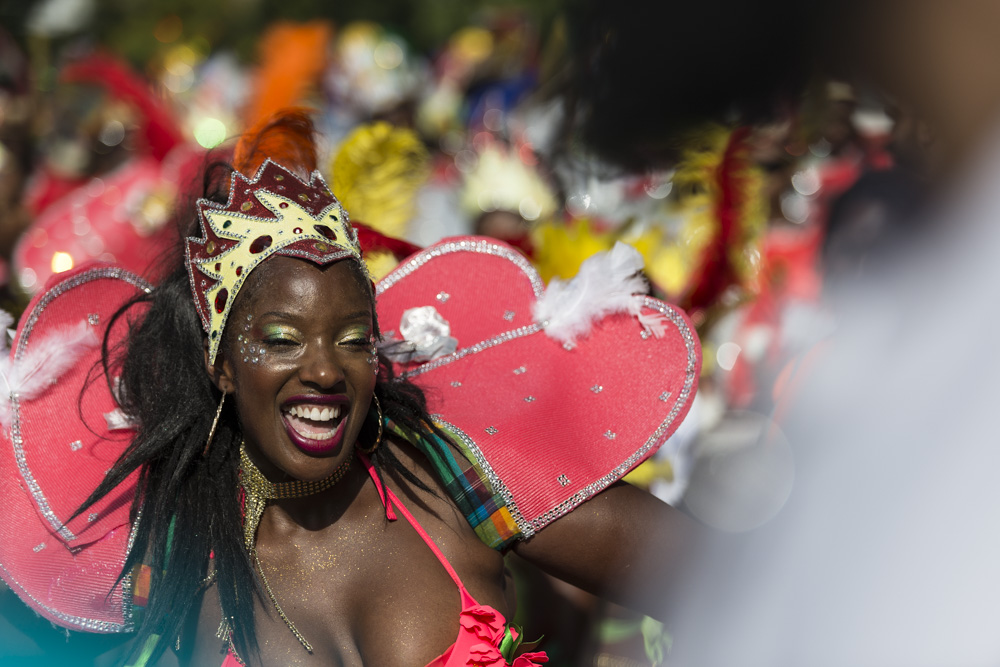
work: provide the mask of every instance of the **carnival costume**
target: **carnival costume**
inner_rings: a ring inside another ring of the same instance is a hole
[[[644,295],[638,253],[623,245],[586,263],[572,283],[554,281],[546,288],[525,258],[507,245],[484,237],[449,238],[408,258],[376,286],[377,314],[383,325],[382,356],[391,360],[397,374],[414,382],[426,393],[430,413],[452,442],[415,440],[480,538],[496,550],[529,537],[613,483],[656,450],[681,423],[694,396],[701,363],[698,341],[683,312]],[[128,632],[134,627],[133,612],[148,594],[148,571],[135,570],[116,583],[134,530],[129,517],[136,475],[72,520],[68,519],[104,476],[132,437],[134,425],[116,406],[116,367],[109,368],[109,382],[100,376],[101,338],[118,307],[150,284],[119,267],[96,265],[59,276],[31,302],[16,331],[10,356],[0,364],[6,387],[0,406],[4,442],[0,448],[0,498],[8,512],[0,531],[0,576],[31,608],[62,627],[99,632]],[[234,172],[228,203],[200,202],[202,237],[188,240],[187,257],[192,289],[214,360],[230,310],[245,279],[260,262],[277,253],[323,264],[346,258],[362,263],[357,232],[317,171],[308,181],[268,160],[251,179]],[[511,634],[499,612],[477,605],[437,549],[391,491],[379,488],[389,519],[402,512],[451,574],[462,596],[461,634],[455,645],[433,665],[451,665],[478,649],[517,667],[544,661],[542,654],[510,655]],[[254,550],[249,472],[244,468],[248,550]],[[119,318],[107,341],[113,346],[125,341],[128,323]],[[272,596],[276,609],[301,642],[305,643]]]

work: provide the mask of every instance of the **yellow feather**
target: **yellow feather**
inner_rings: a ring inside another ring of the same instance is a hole
[[[391,252],[385,251],[375,251],[364,253],[364,260],[368,268],[369,273],[372,279],[376,282],[380,280],[397,266],[399,262]]]
[[[532,242],[535,251],[533,260],[540,275],[546,283],[554,277],[569,279],[576,275],[583,261],[597,252],[611,249],[616,241],[613,234],[594,230],[587,219],[579,219],[572,224],[564,224],[560,222],[547,222],[535,226],[531,232]]]
[[[354,221],[362,222],[391,237],[403,237],[414,212],[416,196],[430,174],[430,158],[426,148],[414,132],[382,122],[376,122],[356,128],[344,142],[331,163],[333,190]]]

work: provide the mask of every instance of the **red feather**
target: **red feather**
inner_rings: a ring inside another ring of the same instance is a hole
[[[719,191],[716,214],[719,225],[719,231],[712,244],[705,251],[701,270],[698,277],[694,282],[695,288],[682,305],[689,312],[708,308],[730,286],[738,282],[736,271],[729,257],[730,246],[737,242],[739,211],[744,202],[743,190],[744,182],[740,175],[747,167],[746,142],[750,134],[750,127],[741,127],[732,132],[716,174],[716,180]]]
[[[173,148],[183,141],[183,136],[168,105],[155,95],[149,84],[135,73],[124,63],[112,56],[104,54],[95,54],[69,64],[61,71],[61,81],[69,83],[86,83],[103,87],[115,98],[130,103],[141,113],[143,121],[142,133],[154,158],[161,160]]]
[[[384,235],[363,223],[351,220],[357,232],[359,244],[363,252],[366,253],[383,250],[392,253],[397,260],[402,260],[421,250],[420,247],[404,240]]]

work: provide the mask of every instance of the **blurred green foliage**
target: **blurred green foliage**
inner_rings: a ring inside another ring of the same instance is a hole
[[[474,23],[489,12],[500,10],[515,10],[524,12],[545,36],[564,0],[336,0],[331,2],[320,0],[94,0],[94,12],[91,20],[77,33],[59,39],[84,39],[105,47],[138,65],[145,63],[155,56],[160,45],[152,36],[158,21],[172,15],[180,16],[183,24],[182,40],[195,38],[213,51],[222,49],[231,50],[244,60],[252,60],[255,43],[267,25],[277,20],[303,21],[317,18],[328,19],[339,25],[356,20],[368,20],[380,23],[402,36],[417,52],[430,53],[441,45],[460,27]],[[21,44],[28,38],[24,29],[24,22],[32,6],[40,1],[0,0],[0,22]]]

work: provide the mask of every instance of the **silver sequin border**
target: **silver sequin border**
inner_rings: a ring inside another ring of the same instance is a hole
[[[71,290],[93,280],[112,278],[121,280],[148,293],[152,290],[152,286],[142,278],[120,267],[114,266],[104,266],[85,271],[59,283],[45,293],[33,309],[24,323],[14,355],[15,361],[22,358],[34,327],[44,311],[54,299]],[[26,461],[20,425],[20,417],[19,401],[15,398],[11,398],[12,410],[11,438],[17,464],[22,477],[43,516],[63,540],[68,541],[76,539],[75,535],[56,517]]]
[[[430,415],[435,422],[450,433],[457,435],[465,446],[475,457],[478,464],[486,475],[495,492],[499,493],[504,500],[507,508],[521,532],[524,539],[528,538],[535,532],[530,523],[525,520],[509,490],[489,464],[474,440],[461,429],[443,419],[441,414]]]
[[[126,574],[122,580],[122,601],[123,623],[116,623],[108,621],[101,621],[67,614],[58,611],[43,603],[33,596],[17,581],[12,573],[0,562],[0,567],[7,575],[6,580],[12,583],[21,591],[20,596],[28,598],[52,617],[81,630],[99,633],[125,633],[134,631],[133,612],[133,597],[132,576],[131,572]],[[132,548],[141,513],[133,525],[130,534],[127,547],[129,552]]]
[[[649,297],[644,297],[643,305],[664,315],[677,327],[687,350],[687,366],[683,386],[666,418],[640,448],[610,472],[587,486],[550,510],[529,522],[533,533],[555,520],[559,518],[620,479],[652,450],[670,427],[686,403],[692,398],[693,388],[697,378],[697,340],[684,318],[671,306]],[[526,537],[529,533],[522,529]]]
[[[529,538],[548,524],[566,514],[584,502],[620,479],[652,450],[661,440],[685,405],[692,399],[694,385],[697,379],[697,340],[684,318],[671,306],[650,297],[644,297],[642,305],[663,315],[676,327],[684,342],[687,353],[687,363],[684,382],[668,415],[647,440],[631,455],[607,474],[588,485],[551,509],[530,521],[525,519],[518,507],[510,491],[488,463],[475,441],[462,430],[447,422],[439,415],[432,416],[436,421],[458,435],[473,454],[492,485],[504,499],[524,539]],[[474,353],[503,342],[503,335],[459,352],[464,355]],[[439,360],[438,366],[456,360],[446,357]],[[430,363],[416,370],[422,372],[427,369]]]
[[[101,633],[114,633],[129,632],[133,630],[130,619],[127,624],[114,623],[107,621],[100,621],[71,615],[60,612],[44,604],[25,590],[9,570],[0,563],[0,567],[7,575],[6,580],[13,583],[19,591],[18,595],[23,598],[27,598],[49,615],[70,626],[87,631]]]
[[[486,239],[471,240],[467,239],[442,243],[431,247],[416,254],[391,272],[376,285],[376,297],[381,294],[434,258],[456,252],[471,252],[491,255],[504,258],[516,265],[530,281],[536,298],[540,298],[544,292],[545,286],[535,269],[525,257],[509,247],[492,242]]]

